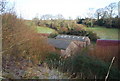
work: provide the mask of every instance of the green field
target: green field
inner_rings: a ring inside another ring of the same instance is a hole
[[[56,31],[52,29],[47,27],[43,27],[37,26],[37,33],[44,33],[49,34],[55,32],[56,32]]]
[[[95,27],[88,27],[87,29],[91,30],[96,33],[97,33],[98,36],[102,39],[113,39],[118,40],[119,39],[120,41],[120,37],[118,37],[118,31],[120,30],[113,28],[108,28],[97,26]],[[55,32],[56,32],[56,31],[52,29],[47,27],[43,27],[37,26],[37,32],[40,33],[44,33],[49,34]]]
[[[119,39],[120,41],[120,38],[118,36],[118,32],[120,29],[119,30],[114,28],[108,28],[97,26],[98,27],[94,27],[90,28],[92,27],[86,28],[91,30],[96,33],[97,33],[98,36],[102,39],[114,39],[118,40]]]

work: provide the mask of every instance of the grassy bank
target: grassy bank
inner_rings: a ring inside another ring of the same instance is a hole
[[[38,33],[44,33],[49,34],[55,32],[56,32],[56,31],[52,29],[47,27],[43,27],[37,26],[36,28]]]
[[[113,39],[118,40],[119,39],[120,41],[120,38],[118,36],[118,32],[119,30],[115,28],[108,28],[97,26],[95,27],[90,27],[86,28],[89,29],[96,33],[97,33],[98,36],[102,39]]]

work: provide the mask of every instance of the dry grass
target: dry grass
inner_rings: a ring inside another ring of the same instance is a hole
[[[2,35],[3,39],[3,57],[7,57],[8,59],[13,58],[14,58],[19,61],[18,59],[22,58],[27,59],[33,61],[33,63],[37,63],[42,60],[44,60],[48,53],[54,51],[55,51],[53,47],[47,44],[46,38],[39,36],[38,36],[32,28],[27,26],[28,25],[25,25],[23,20],[22,19],[18,19],[16,15],[13,13],[5,13],[2,18],[3,22],[2,21],[3,27],[3,37]]]

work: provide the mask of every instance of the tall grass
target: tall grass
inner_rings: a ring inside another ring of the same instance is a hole
[[[39,63],[39,61],[44,60],[49,52],[54,51],[55,51],[53,47],[47,44],[46,38],[39,36],[35,33],[34,28],[30,27],[29,27],[25,24],[23,19],[17,18],[16,14],[14,13],[6,13],[2,15],[2,19],[3,29],[2,27],[3,35],[2,34],[3,42],[3,58],[13,59],[14,57],[15,61],[22,59],[30,60],[35,64]]]

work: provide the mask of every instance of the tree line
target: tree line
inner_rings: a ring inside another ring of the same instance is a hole
[[[93,27],[95,25],[104,26],[108,28],[119,28],[120,26],[119,22],[120,20],[120,19],[115,11],[116,11],[118,6],[117,7],[117,3],[110,3],[109,5],[103,8],[100,8],[95,11],[95,13],[92,12],[92,9],[90,9],[91,13],[94,13],[90,15],[89,18],[77,18],[77,23],[80,24],[84,24],[90,27],[90,26]]]

